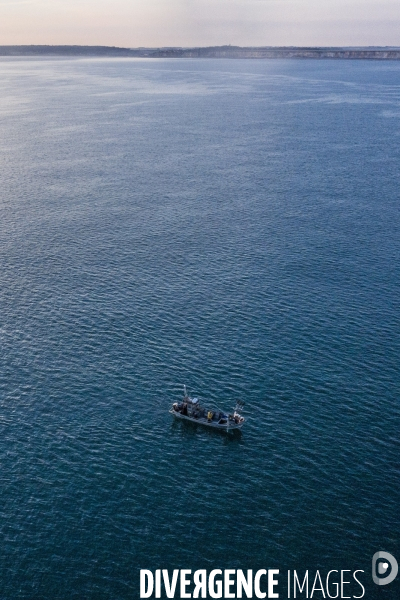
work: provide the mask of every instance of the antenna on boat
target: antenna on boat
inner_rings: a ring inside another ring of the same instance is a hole
[[[238,411],[243,409],[245,403],[243,401],[239,400],[238,401],[237,399],[236,404],[235,410]]]
[[[184,394],[185,399],[187,395],[186,386],[186,385],[183,385],[184,393]]]

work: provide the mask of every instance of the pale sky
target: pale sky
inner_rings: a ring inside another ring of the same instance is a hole
[[[400,46],[400,0],[0,0],[0,45],[13,44],[60,44],[111,45],[129,47],[146,46],[150,47],[169,46],[243,45],[354,46],[361,45]]]

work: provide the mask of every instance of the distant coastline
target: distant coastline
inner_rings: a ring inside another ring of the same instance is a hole
[[[105,46],[40,45],[16,45],[12,46],[0,46],[0,56],[68,56],[91,57],[130,57],[153,58],[208,58],[263,59],[294,58],[329,59],[358,59],[381,60],[400,60],[400,47],[267,47],[255,47],[221,46],[186,48],[178,47],[148,48],[128,48]]]

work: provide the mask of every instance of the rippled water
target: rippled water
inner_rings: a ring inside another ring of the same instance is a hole
[[[0,600],[138,599],[139,568],[196,568],[365,569],[366,598],[399,598],[399,580],[383,588],[374,587],[370,575],[371,555],[385,549],[400,559],[399,358],[400,352],[399,229],[400,63],[330,61],[140,60],[42,60],[2,59],[0,106],[0,259],[0,393],[1,519]],[[245,400],[247,422],[241,435],[228,435],[173,421],[167,409],[180,395],[184,382],[192,394],[230,409],[236,397]]]

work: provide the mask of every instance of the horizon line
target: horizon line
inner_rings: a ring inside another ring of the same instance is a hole
[[[202,59],[246,59],[250,60],[261,59],[314,59],[379,60],[400,60],[400,47],[396,46],[266,46],[234,46],[230,45],[214,46],[181,47],[175,46],[133,48],[113,46],[53,45],[12,45],[0,46],[0,56],[5,57],[68,57],[139,58]]]

